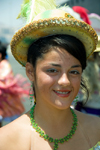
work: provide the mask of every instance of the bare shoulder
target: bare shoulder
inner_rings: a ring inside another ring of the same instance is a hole
[[[93,128],[95,124],[95,127],[100,128],[100,117],[95,116],[93,115],[85,114],[75,110],[76,113],[81,123],[87,126],[88,124],[90,126],[91,124],[91,128],[93,125]]]
[[[20,117],[7,125],[3,126],[5,127],[0,128],[0,150],[4,150],[8,149],[13,150],[17,150],[26,149],[24,150],[28,149],[26,150],[30,149],[28,148],[29,144],[30,140],[29,142],[30,136],[30,120],[28,112],[27,114],[25,114]],[[27,144],[26,142],[27,140]]]
[[[78,111],[75,111],[77,115],[79,122],[80,126],[82,127],[84,132],[86,133],[89,138],[91,142],[96,142],[100,141],[100,118],[96,116],[85,114],[82,113]]]

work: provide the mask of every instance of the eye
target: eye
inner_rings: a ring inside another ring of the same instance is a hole
[[[70,71],[70,73],[75,75],[80,74],[77,70],[74,70]]]
[[[47,72],[54,73],[58,72],[59,71],[53,68],[49,69],[48,68]]]

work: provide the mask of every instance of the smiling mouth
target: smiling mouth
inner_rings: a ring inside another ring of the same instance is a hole
[[[63,97],[68,97],[69,96],[71,91],[58,91],[54,90],[54,91],[58,96]]]

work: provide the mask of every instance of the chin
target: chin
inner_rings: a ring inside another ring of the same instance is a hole
[[[61,110],[68,109],[70,107],[71,103],[66,102],[56,101],[55,103],[55,107]]]

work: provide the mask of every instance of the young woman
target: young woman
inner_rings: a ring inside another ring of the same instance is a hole
[[[82,72],[86,66],[86,60],[89,55],[93,52],[96,46],[97,42],[97,36],[93,28],[84,22],[77,20],[70,15],[63,11],[58,9],[54,10],[45,11],[36,17],[32,22],[28,24],[16,33],[13,38],[11,42],[11,46],[12,52],[17,61],[21,64],[26,67],[26,73],[33,86],[34,96],[36,100],[34,105],[29,112],[23,115],[11,123],[5,126],[0,129],[0,149],[3,150],[9,149],[12,150],[53,150],[71,150],[75,149],[80,150],[87,150],[100,149],[100,119],[97,117],[87,115],[77,111],[70,108],[70,105],[77,95],[80,87],[81,86],[87,91],[82,79]]]

